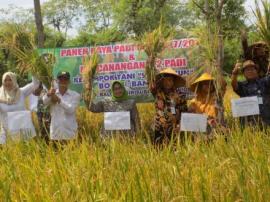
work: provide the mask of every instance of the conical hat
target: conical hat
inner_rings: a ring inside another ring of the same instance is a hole
[[[186,82],[184,78],[182,78],[179,74],[178,75],[176,71],[171,68],[166,68],[162,70],[157,74],[156,78],[157,82],[161,81],[162,77],[165,75],[170,75],[174,76],[175,80],[175,87],[178,87],[185,86]]]
[[[194,92],[196,89],[197,84],[204,81],[211,81],[215,80],[211,75],[207,73],[203,73],[200,77],[195,80],[190,86],[190,90]]]

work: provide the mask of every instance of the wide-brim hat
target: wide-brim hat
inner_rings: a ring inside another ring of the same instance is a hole
[[[214,81],[215,79],[208,73],[204,73],[192,83],[189,88],[192,92],[195,92],[197,84],[201,83],[199,82],[208,81]]]
[[[246,60],[243,64],[242,71],[244,71],[244,69],[251,66],[258,70],[258,66],[251,60]]]
[[[176,71],[171,68],[166,68],[162,70],[157,74],[156,78],[157,82],[159,82],[166,76],[173,76],[174,78],[174,86],[177,88],[183,86],[185,86],[186,82],[184,78],[179,75]]]

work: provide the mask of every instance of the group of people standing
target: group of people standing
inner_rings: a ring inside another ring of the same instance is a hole
[[[178,136],[181,130],[180,119],[183,112],[188,113],[205,114],[207,117],[207,132],[204,136],[208,139],[213,139],[213,130],[226,124],[223,117],[223,109],[222,102],[226,89],[226,84],[225,80],[220,82],[221,87],[217,90],[217,81],[210,73],[203,73],[188,87],[195,95],[193,99],[189,101],[176,90],[180,87],[186,87],[186,82],[185,78],[179,75],[171,68],[165,68],[157,74],[154,84],[150,85],[149,89],[155,100],[154,134],[153,141],[156,144],[163,144]],[[32,94],[38,97],[38,107],[37,112],[41,135],[47,142],[52,141],[68,141],[76,137],[78,127],[76,119],[76,109],[79,105],[81,97],[77,92],[69,89],[70,79],[70,72],[59,72],[57,76],[57,87],[45,91],[41,83],[37,80],[33,78],[31,83],[21,88],[18,86],[15,73],[7,72],[2,77],[2,86],[0,89],[0,112],[1,134],[0,133],[1,144],[5,143],[8,138],[13,139],[14,135],[9,124],[9,112],[16,112],[25,111],[25,98]],[[242,124],[259,122],[263,125],[268,125],[270,122],[270,89],[269,91],[270,80],[269,76],[259,77],[257,65],[253,61],[249,60],[244,62],[242,67],[237,63],[232,73],[232,86],[234,91],[241,97],[256,96],[261,99],[260,106],[260,115],[247,117],[240,120]],[[123,82],[119,81],[114,81],[111,85],[111,97],[97,102],[92,99],[85,100],[86,106],[88,110],[95,113],[106,112],[129,112],[130,116],[130,128],[127,130],[108,130],[103,126],[100,132],[102,137],[110,137],[116,134],[135,137],[139,132],[141,128],[140,120],[135,100],[130,99],[127,91]],[[246,80],[241,82],[237,81],[237,76],[242,72]],[[87,91],[91,94],[92,86],[88,85]],[[35,137],[35,132],[31,136],[27,135],[28,138]],[[22,134],[24,129],[16,132]]]

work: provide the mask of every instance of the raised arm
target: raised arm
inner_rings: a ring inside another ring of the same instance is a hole
[[[25,97],[26,97],[33,93],[35,90],[36,89],[39,87],[40,83],[35,77],[32,77],[32,82],[21,88],[20,88],[22,93],[23,93]]]
[[[237,91],[238,89],[238,84],[237,79],[239,72],[240,66],[241,68],[241,63],[236,63],[236,64],[232,72],[231,80],[231,84],[234,91]]]

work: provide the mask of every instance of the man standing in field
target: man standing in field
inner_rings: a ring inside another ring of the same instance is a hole
[[[76,137],[77,129],[78,125],[76,119],[76,108],[78,107],[80,100],[80,95],[76,92],[68,89],[70,82],[70,76],[69,72],[59,72],[57,76],[58,89],[53,89],[55,88],[50,89],[48,93],[43,97],[44,105],[50,105],[51,120],[50,131],[50,139],[53,140],[64,142],[68,140],[74,139]]]
[[[258,66],[251,60],[246,60],[243,64],[242,72],[246,80],[244,81],[238,82],[237,79],[241,65],[241,63],[237,63],[232,73],[232,85],[233,89],[240,97],[244,97],[257,96],[259,102],[260,116],[252,116],[244,117],[240,119],[242,125],[247,123],[251,124],[258,123],[262,123],[266,125],[270,125],[270,77],[268,76],[261,78],[259,78]]]

